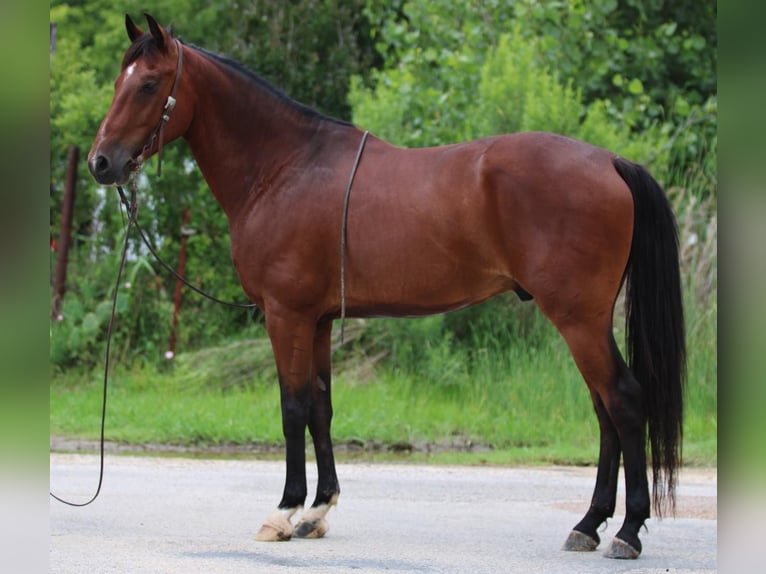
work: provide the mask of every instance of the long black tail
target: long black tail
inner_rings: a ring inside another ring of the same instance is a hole
[[[634,201],[634,225],[632,246],[626,276],[626,349],[630,368],[644,390],[653,475],[653,499],[655,511],[660,517],[665,509],[675,512],[675,489],[681,458],[683,407],[683,391],[685,375],[685,334],[678,252],[678,230],[670,205],[661,187],[643,167],[618,157],[612,163],[630,188]]]

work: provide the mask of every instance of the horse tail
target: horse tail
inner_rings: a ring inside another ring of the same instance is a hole
[[[686,349],[679,262],[678,229],[669,201],[658,183],[643,167],[621,158],[614,158],[613,165],[630,189],[634,203],[634,224],[631,250],[626,272],[626,346],[629,367],[644,390],[644,408],[647,419],[653,477],[653,504],[658,517],[668,508],[675,513],[675,490],[681,458],[683,406]]]

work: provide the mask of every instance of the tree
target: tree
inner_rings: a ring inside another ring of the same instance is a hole
[[[585,121],[588,109],[619,131],[627,129],[624,142],[659,130],[662,136],[660,153],[669,152],[666,168],[672,183],[687,178],[690,171],[701,171],[708,184],[708,191],[715,194],[717,129],[716,64],[717,60],[716,3],[621,0],[575,0],[568,2],[541,2],[525,0],[510,3],[493,0],[472,3],[470,7],[453,0],[418,0],[394,2],[371,0],[367,4],[367,13],[375,34],[376,47],[383,57],[383,69],[355,82],[351,96],[358,122],[365,116],[356,114],[365,104],[364,97],[386,99],[390,109],[381,106],[375,111],[384,121],[386,133],[398,132],[395,141],[440,144],[466,136],[467,131],[455,128],[470,121],[460,110],[473,109],[474,102],[466,94],[475,94],[481,66],[497,46],[502,34],[512,34],[535,48],[535,68],[525,71],[528,76],[549,74],[581,96],[583,108],[579,120]],[[439,123],[438,127],[428,127],[430,140],[419,139],[423,123]]]

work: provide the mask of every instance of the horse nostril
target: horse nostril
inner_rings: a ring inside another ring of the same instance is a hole
[[[96,157],[94,164],[96,174],[97,173],[104,173],[109,169],[110,165],[109,159],[102,155]]]

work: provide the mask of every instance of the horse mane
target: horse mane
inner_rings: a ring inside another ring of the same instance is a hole
[[[315,109],[310,107],[295,100],[275,86],[240,62],[233,59],[189,43],[181,42],[186,46],[191,48],[197,51],[232,71],[237,73],[244,77],[257,88],[266,90],[286,105],[295,109],[307,117],[318,119],[343,125],[352,126],[350,123],[324,114]]]
[[[174,36],[172,28],[168,26],[166,30],[170,37],[177,39],[184,45],[198,52],[228,69],[242,76],[259,89],[264,89],[288,106],[298,111],[306,117],[327,121],[342,125],[353,126],[350,122],[331,117],[295,100],[240,62],[209,50],[184,41]],[[137,38],[124,55],[122,65],[123,69],[142,56],[150,56],[158,53],[158,47],[151,34],[146,33]]]

